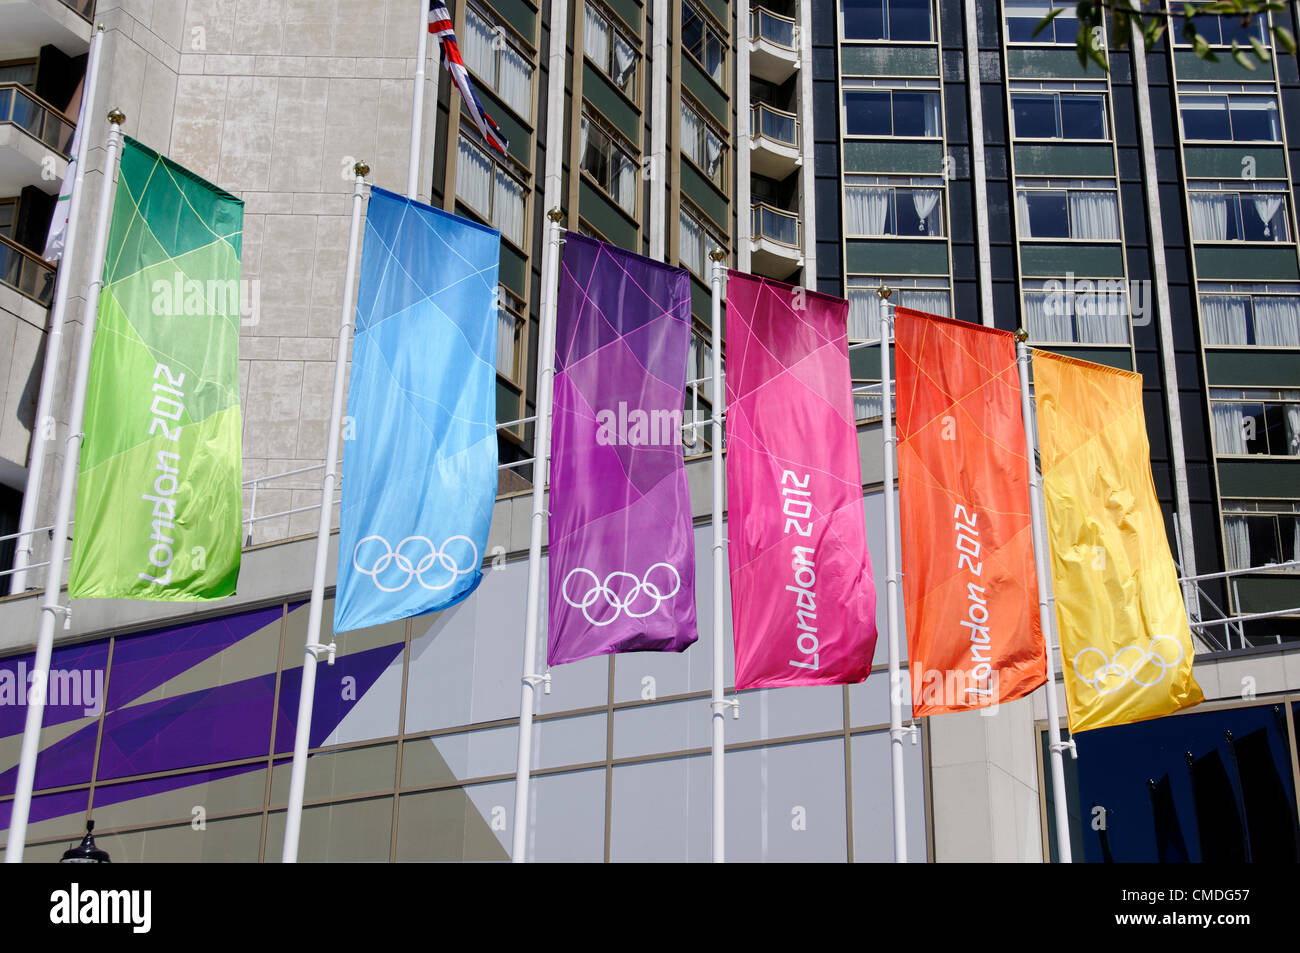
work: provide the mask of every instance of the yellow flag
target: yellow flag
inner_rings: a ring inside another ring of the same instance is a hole
[[[1071,732],[1159,717],[1200,703],[1204,697],[1192,674],[1193,647],[1184,604],[1150,472],[1150,454],[1143,413],[1140,375],[1035,350],[1033,368],[1052,574]]]

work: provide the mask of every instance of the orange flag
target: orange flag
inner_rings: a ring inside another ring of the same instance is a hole
[[[899,308],[895,312],[898,454],[903,583],[914,716],[973,710],[1024,696],[1047,680],[1031,532],[1028,470],[1014,338],[1010,333]]]

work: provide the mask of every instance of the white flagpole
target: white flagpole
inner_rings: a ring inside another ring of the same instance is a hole
[[[899,573],[896,537],[898,522],[894,497],[896,443],[893,418],[894,406],[892,390],[891,346],[894,320],[891,289],[883,286],[877,291],[881,301],[881,346],[882,424],[884,470],[884,498],[886,533],[886,584],[888,653],[894,858],[896,863],[907,863],[906,818],[903,742],[904,736],[914,735],[915,729],[902,727],[902,708],[903,674],[901,668],[899,643],[898,594]]]
[[[87,77],[78,119],[79,124],[77,150],[71,161],[76,163],[75,177],[69,201],[63,253],[56,274],[56,283],[47,332],[45,353],[31,440],[29,471],[20,512],[17,543],[13,561],[14,572],[11,578],[10,595],[26,591],[27,571],[33,552],[32,530],[36,521],[46,456],[46,421],[53,418],[50,412],[60,357],[65,313],[75,256],[89,143],[89,125],[94,112],[100,61],[100,49],[104,35],[102,23],[92,35],[88,57]]]
[[[1066,747],[1074,752],[1074,741],[1061,742],[1051,637],[1055,628],[1047,590],[1049,572],[1048,551],[1041,526],[1042,514],[1040,503],[1041,479],[1035,461],[1038,446],[1036,429],[1032,423],[1028,371],[1031,358],[1026,343],[1029,334],[1022,328],[1016,332],[1018,365],[1023,423],[1026,440],[1030,485],[1031,520],[1032,540],[1035,556],[1041,630],[1044,638],[1047,680],[1045,686],[1054,808],[1059,862],[1072,863],[1072,856],[1062,753]]]
[[[282,857],[284,863],[297,863],[318,656],[326,653],[328,664],[334,664],[336,646],[319,644],[331,518],[338,466],[338,446],[341,426],[347,353],[355,317],[354,293],[362,206],[365,180],[371,169],[363,160],[354,165],[355,178],[346,269],[335,363],[333,392],[327,439],[325,470],[322,480],[312,586],[296,730]]]
[[[711,449],[712,486],[713,632],[712,727],[713,800],[712,805],[712,858],[715,863],[725,863],[725,711],[732,707],[734,716],[738,717],[738,701],[724,699],[725,674],[723,585],[725,576],[723,514],[723,407],[724,399],[722,364],[721,324],[722,320],[721,305],[725,251],[715,248],[708,254],[713,263],[711,279],[712,414]]]
[[[558,309],[558,286],[560,251],[563,243],[562,213],[558,207],[547,212],[549,237],[546,249],[544,299],[548,303],[541,316],[538,361],[539,365],[535,429],[531,520],[521,701],[511,858],[514,863],[526,862],[533,716],[536,683],[549,681],[549,676],[535,673],[541,582],[541,545],[543,525],[546,517],[545,494],[549,474],[552,401],[553,395],[555,332]]]
[[[67,438],[46,578],[45,594],[29,695],[5,863],[22,862],[44,710],[54,636],[55,618],[63,616],[65,629],[70,623],[71,608],[60,605],[59,599],[81,449],[89,373],[116,178],[124,114],[115,109],[108,114],[109,128],[102,181],[97,206],[96,229],[89,261],[90,275],[85,294]]]
[[[407,197],[419,201],[418,189],[424,120],[423,115],[429,29],[429,0],[420,0],[421,13],[418,36],[411,119],[411,128],[408,160]],[[433,137],[436,144],[437,107],[439,74],[436,61],[434,75]]]

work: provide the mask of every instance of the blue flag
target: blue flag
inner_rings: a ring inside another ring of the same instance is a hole
[[[365,227],[344,445],[341,521],[334,630],[341,632],[439,610],[463,600],[478,586],[497,485],[497,445],[495,419],[496,292],[500,246],[500,232],[378,188],[372,188]]]

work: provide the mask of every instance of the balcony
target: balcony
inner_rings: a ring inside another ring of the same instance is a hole
[[[95,0],[0,0],[0,22],[5,25],[0,34],[0,61],[34,56],[43,45],[52,44],[67,56],[79,56],[87,51],[91,34],[91,21],[95,7]]]
[[[56,194],[65,170],[68,153],[75,126],[58,111],[18,84],[0,84],[0,195],[15,195],[25,186],[36,185],[49,194]],[[45,175],[45,159],[52,155],[55,159],[52,175]]]
[[[750,106],[750,131],[751,169],[758,174],[776,180],[783,180],[802,164],[799,120],[796,114],[782,111],[761,103]]]
[[[0,236],[0,282],[43,306],[48,307],[52,299],[55,269],[36,254],[13,242],[4,236]]]
[[[799,28],[793,19],[784,17],[759,7],[751,10],[750,35],[749,40],[751,76],[777,85],[784,82],[800,67],[799,38]]]
[[[750,243],[751,267],[754,273],[781,280],[786,280],[803,266],[800,219],[796,214],[775,208],[764,203],[757,203],[752,206]]]

